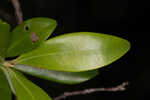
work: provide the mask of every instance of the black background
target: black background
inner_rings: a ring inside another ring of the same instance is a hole
[[[116,93],[108,92],[104,92],[96,93],[88,95],[81,96],[77,96],[66,98],[66,100],[75,100],[79,99],[79,100],[83,99],[88,100],[107,100],[111,99],[118,100],[129,100],[146,99],[146,97],[149,97],[150,91],[150,68],[149,59],[150,55],[149,50],[150,50],[149,33],[150,32],[149,28],[150,18],[149,13],[150,7],[148,2],[137,2],[139,1],[129,3],[128,0],[20,0],[22,9],[23,10],[24,20],[35,17],[49,17],[57,20],[58,26],[52,36],[56,36],[61,34],[80,31],[88,31],[97,32],[115,35],[126,39],[130,41],[132,46],[131,50],[124,56],[121,59],[110,65],[101,69],[100,70],[100,75],[89,81],[81,84],[72,86],[60,84],[40,79],[33,77],[27,75],[27,77],[33,81],[33,82],[41,87],[48,93],[53,97],[55,97],[61,94],[65,91],[69,91],[80,90],[87,88],[91,88],[115,86],[125,81],[129,81],[130,85],[127,87],[127,91],[123,92],[114,92]],[[14,26],[16,25],[16,19],[15,21],[14,11],[12,6],[10,0],[0,0],[0,18],[4,19]]]

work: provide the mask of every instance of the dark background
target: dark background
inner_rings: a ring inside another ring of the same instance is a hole
[[[52,36],[54,36],[66,33],[81,31],[88,31],[97,32],[115,35],[126,39],[130,41],[132,46],[131,50],[124,56],[121,59],[110,65],[101,69],[100,70],[100,75],[89,81],[81,84],[72,86],[60,84],[40,79],[34,77],[26,76],[30,79],[44,89],[48,93],[53,97],[55,97],[61,94],[65,91],[69,91],[80,90],[87,88],[108,87],[117,85],[125,81],[129,81],[130,85],[127,87],[127,91],[123,92],[104,92],[96,93],[88,95],[81,96],[77,96],[66,98],[66,100],[83,100],[81,99],[90,100],[107,100],[111,99],[118,100],[134,100],[143,99],[149,97],[150,91],[150,68],[149,64],[150,52],[149,54],[150,47],[149,36],[150,32],[149,28],[150,18],[149,13],[150,7],[148,2],[132,2],[129,4],[128,0],[20,0],[22,9],[23,10],[24,20],[35,17],[49,17],[58,20],[58,26]],[[14,27],[16,23],[14,12],[14,10],[11,4],[10,0],[0,0],[0,18],[4,19]]]

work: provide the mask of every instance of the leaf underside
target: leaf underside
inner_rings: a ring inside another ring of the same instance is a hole
[[[34,76],[48,80],[49,80],[60,83],[69,84],[78,84],[86,81],[89,80],[97,75],[98,75],[98,70],[95,70],[83,72],[69,72],[55,71],[43,69],[41,69],[29,66],[21,65],[16,65],[12,68],[14,68],[18,70]]]

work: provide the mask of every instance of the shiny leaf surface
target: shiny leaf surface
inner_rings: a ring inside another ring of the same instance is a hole
[[[17,98],[17,100],[52,100],[41,88],[34,84],[23,76],[24,75],[19,72],[13,69],[9,69],[9,74],[12,81],[13,87],[15,91],[15,94]]]
[[[15,65],[14,68],[21,71],[34,76],[48,80],[49,80],[60,83],[69,84],[78,84],[82,82],[84,82],[88,80],[89,80],[97,75],[98,75],[98,70],[95,70],[83,72],[69,72],[55,71],[43,69],[41,69],[29,66],[19,65]]]
[[[25,54],[24,54],[17,59],[15,63],[20,64],[28,65],[31,66],[45,69],[62,71],[75,72],[85,71],[100,68],[109,64],[115,61],[121,57],[128,51],[130,47],[130,43],[126,40],[115,36],[97,33],[87,32],[79,32],[77,33],[67,34],[59,36],[56,37],[51,39],[40,45],[37,49]]]
[[[7,53],[7,57],[17,56],[23,53],[30,51],[34,49],[41,43],[47,39],[54,30],[55,29],[57,24],[55,20],[48,18],[32,18],[34,19],[30,19],[26,21],[20,25],[15,28],[12,32],[12,37],[10,43],[11,43],[8,49]]]

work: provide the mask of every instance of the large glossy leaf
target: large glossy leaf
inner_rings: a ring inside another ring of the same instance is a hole
[[[26,21],[22,24],[16,27],[12,32],[12,37],[9,48],[8,49],[7,53],[7,57],[16,56],[17,56],[23,53],[33,50],[35,48],[41,43],[47,39],[54,30],[55,29],[57,24],[55,20],[48,18],[34,18]]]
[[[10,34],[10,27],[8,23],[7,25],[7,23],[2,21],[1,19],[0,21],[0,59],[4,58],[5,56],[8,45]]]
[[[7,80],[3,70],[5,69],[0,65],[0,99],[3,100],[11,100],[11,89],[10,88]]]
[[[85,72],[69,72],[55,71],[43,69],[35,68],[35,67],[20,65],[16,65],[12,68],[14,68],[21,71],[31,75],[36,76],[40,78],[47,79],[45,80],[50,80],[55,82],[69,84],[76,84],[87,81],[88,80],[89,80],[97,75],[98,75],[98,70],[87,71]]]
[[[9,75],[11,76],[9,76],[12,81],[13,89],[14,87],[16,98],[17,96],[17,100],[52,100],[41,88],[34,84],[23,76],[21,73],[15,70],[11,69],[9,69]]]
[[[122,56],[128,51],[130,47],[130,43],[126,40],[118,37],[104,34],[87,32],[80,32],[78,33],[67,34],[53,38],[47,41],[41,45],[35,50],[31,52],[24,54],[17,59],[15,63],[27,65],[35,67],[47,69],[52,70],[75,72],[91,70],[99,68],[109,64],[120,58]]]

